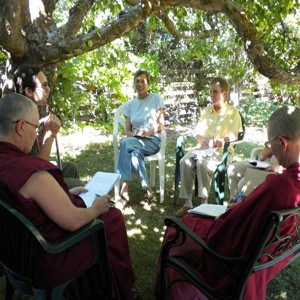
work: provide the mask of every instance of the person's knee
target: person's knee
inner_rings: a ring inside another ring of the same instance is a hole
[[[131,152],[131,156],[134,158],[142,158],[143,156],[140,151],[139,149],[135,149]]]
[[[179,164],[180,164],[180,168],[192,168],[192,163],[190,159],[188,158],[183,157],[180,161]]]
[[[235,172],[235,165],[234,164],[230,164],[227,168],[227,172],[228,176],[232,176]]]
[[[79,174],[77,165],[73,162],[63,162],[62,166],[63,170],[62,170],[64,177],[77,178],[79,178]]]

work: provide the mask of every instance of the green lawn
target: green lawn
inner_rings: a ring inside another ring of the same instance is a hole
[[[136,278],[135,287],[143,297],[143,300],[150,300],[154,299],[153,289],[154,285],[155,273],[161,242],[165,231],[164,222],[165,217],[173,214],[180,207],[181,203],[174,207],[174,192],[173,188],[174,184],[175,142],[168,142],[167,148],[166,171],[165,203],[159,203],[159,194],[157,194],[153,204],[150,208],[144,208],[139,203],[143,195],[137,180],[133,181],[130,187],[130,204],[125,212],[125,217],[126,221],[130,247]],[[70,154],[67,158],[72,160],[77,163],[82,177],[87,181],[97,170],[106,171],[113,171],[113,149],[111,143],[92,143],[83,148],[80,154],[73,158]],[[298,287],[300,278],[300,262],[299,260],[287,268],[271,281],[268,287],[268,294],[267,299],[300,299],[300,292]],[[249,156],[251,148],[257,145],[245,142],[237,146],[236,153],[241,158]],[[2,277],[0,295],[4,295],[3,288],[4,281]],[[14,299],[22,299],[16,295]],[[210,201],[213,201],[213,192]],[[197,204],[196,198],[194,203]]]

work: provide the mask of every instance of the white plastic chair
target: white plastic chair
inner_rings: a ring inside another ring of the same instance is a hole
[[[159,172],[160,194],[160,201],[163,202],[164,200],[165,175],[165,158],[166,136],[166,132],[163,130],[161,133],[161,146],[159,152],[153,155],[145,157],[145,162],[148,161],[150,162],[150,185],[153,189],[155,185],[155,173],[156,161],[158,161],[159,167]],[[115,172],[117,171],[117,167],[119,156],[119,142],[118,138],[119,134],[119,125],[121,125],[125,131],[126,126],[125,121],[123,114],[126,108],[127,103],[123,103],[115,112],[114,115],[114,119],[113,140],[114,154]],[[115,189],[115,194],[119,195],[120,184],[118,184]]]
[[[265,147],[261,146],[260,147],[256,147],[251,150],[250,158],[253,159],[257,159],[260,151]],[[269,162],[270,162],[270,158],[268,158],[264,161]]]

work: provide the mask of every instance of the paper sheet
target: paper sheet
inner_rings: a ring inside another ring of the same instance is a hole
[[[214,154],[218,149],[216,146],[215,148],[199,149],[192,150],[191,154],[195,157],[195,158],[200,159],[204,157],[210,157],[214,155]]]
[[[189,210],[188,211],[189,214],[197,214],[201,215],[210,216],[216,217],[223,213],[227,210],[227,206],[220,205],[214,204],[201,204],[201,205],[196,207]]]
[[[96,172],[94,176],[91,179],[85,186],[85,187],[89,191],[85,193],[80,193],[79,195],[84,201],[87,207],[91,206],[97,194],[101,196],[109,193],[120,179],[120,174],[115,173],[103,172]]]

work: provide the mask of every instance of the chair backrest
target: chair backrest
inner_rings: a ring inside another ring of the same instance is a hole
[[[264,227],[258,235],[249,254],[242,273],[240,274],[238,287],[237,291],[237,295],[243,295],[249,276],[253,273],[273,266],[287,258],[290,257],[290,260],[286,264],[281,266],[281,269],[285,267],[300,256],[300,207],[271,212]]]
[[[243,115],[239,112],[241,118],[242,124],[242,132],[239,132],[238,135],[238,141],[240,141],[244,139],[246,129],[245,122]]]
[[[119,145],[118,140],[119,126],[122,126],[125,131],[126,127],[126,123],[125,119],[123,115],[126,109],[127,103],[124,103],[118,107],[114,114],[114,118],[113,137],[114,157],[115,171],[117,171],[117,167],[119,156]]]
[[[118,135],[120,127],[121,126],[125,131],[126,127],[126,122],[124,117],[124,113],[126,109],[127,103],[124,103],[118,107],[114,114],[114,118],[113,137],[114,157],[115,172],[117,171],[117,167],[119,156],[119,146]],[[155,160],[160,157],[165,157],[166,137],[166,131],[162,129],[161,134],[161,143],[160,150],[155,155],[151,156],[145,157],[145,160],[152,160],[152,156]]]
[[[39,233],[33,224],[12,206],[13,202],[7,203],[7,199],[15,199],[4,186],[1,182],[0,201],[0,261],[11,270],[31,280],[34,274],[34,268],[37,255],[42,251],[42,247],[39,244],[37,237],[42,241],[44,239]]]

